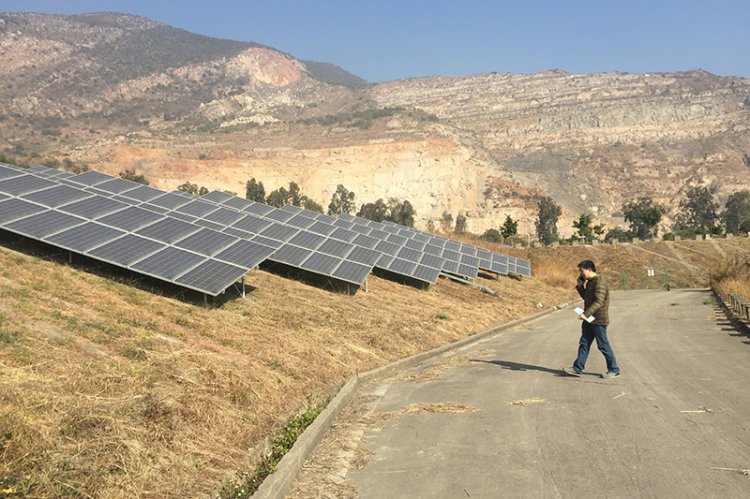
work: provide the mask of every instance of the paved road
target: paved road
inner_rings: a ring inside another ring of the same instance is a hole
[[[610,337],[623,373],[620,378],[605,381],[597,376],[606,369],[602,355],[594,348],[583,378],[561,377],[558,369],[574,361],[580,325],[572,310],[562,310],[504,332],[393,377],[364,385],[306,464],[289,497],[434,498],[636,498],[750,498],[750,463],[750,341],[731,328],[707,291],[682,291],[615,292],[612,296]]]

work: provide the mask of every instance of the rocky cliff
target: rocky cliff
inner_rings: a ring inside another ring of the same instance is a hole
[[[306,62],[259,44],[210,39],[137,17],[118,14],[55,16],[33,14],[0,14],[0,103],[0,154],[19,163],[83,164],[112,173],[134,168],[160,187],[172,188],[186,181],[243,194],[245,181],[253,177],[265,183],[267,191],[297,181],[304,193],[325,206],[339,183],[356,193],[358,203],[390,198],[407,199],[416,207],[419,225],[440,227],[447,215],[466,214],[471,232],[499,226],[507,214],[520,221],[520,232],[532,232],[539,196],[549,195],[565,209],[559,231],[569,234],[571,220],[588,211],[609,226],[621,223],[621,205],[637,196],[650,196],[675,210],[687,187],[713,185],[721,202],[733,191],[750,188],[750,80],[733,77],[719,77],[700,71],[672,74],[606,74],[578,75],[557,71],[528,75],[497,74],[413,79],[368,86],[343,70],[321,63]]]

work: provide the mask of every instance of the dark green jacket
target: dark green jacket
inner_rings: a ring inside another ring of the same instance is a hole
[[[608,325],[609,321],[608,311],[609,305],[609,289],[602,276],[598,274],[590,280],[585,285],[580,285],[576,287],[579,294],[584,300],[584,313],[587,317],[592,315],[596,318],[591,324],[602,325]]]

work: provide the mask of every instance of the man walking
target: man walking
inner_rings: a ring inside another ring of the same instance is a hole
[[[601,374],[602,378],[612,378],[620,376],[620,370],[616,361],[615,355],[609,343],[607,335],[609,299],[609,290],[606,283],[600,275],[596,273],[596,268],[594,262],[590,260],[584,260],[578,264],[579,275],[576,287],[579,294],[584,300],[584,311],[578,316],[582,323],[582,332],[578,352],[578,356],[572,367],[562,368],[565,374],[573,376],[579,376],[583,373],[592,342],[596,339],[597,346],[604,356],[607,364],[607,373]],[[593,315],[593,321],[586,320]]]

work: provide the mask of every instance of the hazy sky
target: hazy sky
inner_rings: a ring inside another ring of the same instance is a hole
[[[484,73],[532,73],[556,68],[575,73],[619,71],[635,73],[681,71],[700,68],[715,74],[750,77],[750,0],[485,0],[268,0],[264,1],[244,0],[0,0],[0,12],[25,11],[68,14],[101,11],[114,11],[140,15],[196,33],[227,39],[257,42],[286,52],[298,58],[335,64],[369,81],[378,82],[411,77]]]

